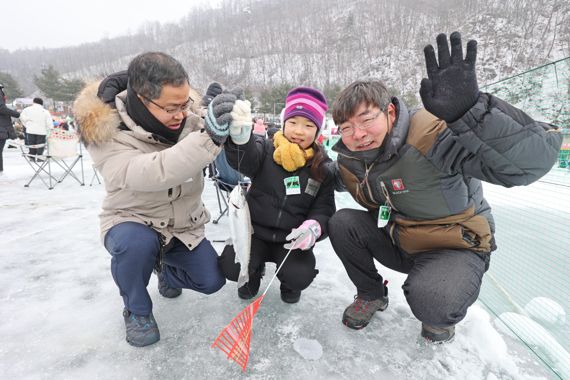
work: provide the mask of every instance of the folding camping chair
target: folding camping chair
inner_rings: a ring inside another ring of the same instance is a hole
[[[32,145],[18,144],[22,152],[23,156],[34,171],[34,175],[23,187],[29,187],[32,182],[38,177],[50,191],[59,183],[69,176],[76,180],[82,186],[84,186],[84,181],[83,154],[78,135],[73,131],[68,131],[60,129],[52,129],[47,136],[47,142],[43,144]],[[40,148],[45,147],[45,154],[39,155],[29,153],[29,148]],[[80,163],[81,175],[75,173],[74,168],[77,163]],[[64,171],[59,176],[52,170],[52,166],[55,170],[58,167]]]
[[[93,171],[93,175],[91,179],[90,184],[89,186],[93,186],[93,185],[95,181],[96,180],[98,184],[101,184],[101,181],[97,172],[97,171],[93,165],[92,167]]]
[[[241,183],[247,183],[248,179],[242,175],[228,164],[225,153],[223,149],[213,162],[213,172],[214,174],[212,178],[214,182],[220,214],[212,223],[217,224],[222,217],[228,212],[228,205],[229,195],[235,186]]]

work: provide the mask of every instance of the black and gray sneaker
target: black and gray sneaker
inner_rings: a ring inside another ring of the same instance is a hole
[[[428,343],[433,344],[438,344],[447,343],[453,341],[455,334],[455,325],[450,326],[442,328],[432,326],[422,323],[421,335]]]
[[[123,315],[126,327],[126,340],[131,346],[142,347],[147,346],[155,343],[160,340],[160,335],[158,327],[153,315],[152,312],[147,316],[135,315],[125,308],[123,312]]]
[[[387,295],[384,296],[378,299],[368,300],[362,298],[357,295],[356,294],[354,302],[345,309],[343,316],[342,323],[348,327],[356,330],[361,329],[367,326],[376,311],[384,311],[388,306],[389,300]]]
[[[159,292],[163,297],[168,298],[175,298],[181,295],[183,289],[179,288],[173,288],[168,286],[166,282],[165,275],[165,271],[164,264],[162,264],[161,270],[157,271],[158,283],[158,288]]]
[[[249,276],[249,281],[238,289],[238,294],[239,298],[247,300],[252,298],[256,296],[259,290],[261,281],[265,273],[265,265],[264,265]]]

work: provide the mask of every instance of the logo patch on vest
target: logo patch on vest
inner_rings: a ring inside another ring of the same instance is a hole
[[[393,190],[394,191],[401,191],[405,190],[405,187],[402,179],[392,179],[391,182]]]

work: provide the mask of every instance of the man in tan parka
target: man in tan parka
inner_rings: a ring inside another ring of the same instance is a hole
[[[123,314],[126,326],[126,341],[133,346],[146,346],[158,341],[161,337],[152,312],[152,303],[147,288],[153,269],[158,273],[160,295],[169,298],[180,296],[183,287],[207,294],[217,292],[226,282],[218,267],[216,252],[204,235],[204,226],[211,218],[201,199],[204,184],[202,171],[220,152],[225,136],[217,134],[212,140],[210,131],[202,129],[202,121],[196,114],[198,105],[193,102],[199,96],[190,86],[187,73],[179,62],[167,54],[153,52],[141,54],[133,59],[127,71],[108,78],[99,85],[94,84],[85,88],[75,102],[74,110],[82,139],[93,160],[95,167],[104,179],[107,194],[103,202],[100,218],[103,243],[111,255],[111,271],[124,302]],[[228,117],[234,102],[219,103],[213,110],[213,117]]]

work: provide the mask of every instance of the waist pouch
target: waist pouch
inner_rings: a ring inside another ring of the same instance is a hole
[[[488,253],[495,249],[489,223],[485,217],[478,215],[474,215],[474,206],[463,213],[435,220],[413,220],[396,217],[395,221],[388,227],[393,243],[409,254],[413,254],[440,249],[469,249],[479,252]]]

